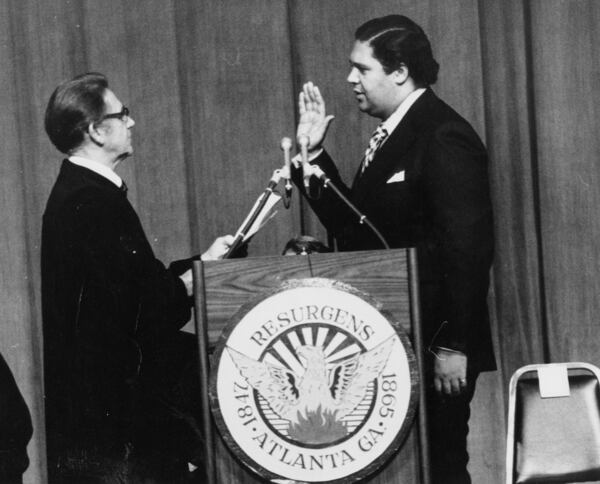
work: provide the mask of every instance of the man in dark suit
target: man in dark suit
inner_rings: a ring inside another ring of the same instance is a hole
[[[369,219],[393,248],[416,246],[418,250],[424,338],[429,347],[427,358],[428,391],[427,408],[433,481],[437,483],[468,483],[466,440],[468,431],[469,407],[479,372],[495,368],[486,302],[493,251],[493,224],[485,148],[470,124],[435,95],[429,86],[436,82],[439,67],[433,56],[428,38],[420,27],[407,17],[393,15],[367,21],[356,32],[356,41],[350,56],[351,69],[347,80],[352,86],[360,110],[382,121],[371,139],[351,188],[346,186],[330,156],[321,146],[332,116],[326,115],[324,102],[318,88],[311,83],[305,84],[300,94],[298,136],[309,136],[310,164],[319,166],[325,173]],[[339,250],[383,249],[382,242],[329,190],[323,190],[320,199],[309,199],[309,203],[337,243]],[[295,180],[300,186],[300,175],[297,170]]]
[[[178,476],[184,477],[199,445],[199,399],[193,339],[178,331],[190,318],[192,295],[191,259],[167,268],[156,259],[135,211],[127,199],[126,186],[114,170],[118,163],[132,154],[131,129],[135,123],[128,110],[108,87],[107,79],[102,74],[88,73],[62,83],[52,94],[47,107],[45,121],[46,130],[53,144],[66,155],[48,201],[43,220],[42,247],[42,280],[47,440],[50,482],[138,482],[150,477],[153,482],[176,482]],[[217,239],[201,259],[212,260],[223,257],[234,238],[227,236]]]

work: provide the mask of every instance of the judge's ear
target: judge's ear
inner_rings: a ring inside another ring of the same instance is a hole
[[[393,72],[394,80],[398,85],[402,85],[408,80],[410,76],[408,68],[405,64],[400,64],[400,66],[394,71]]]
[[[98,146],[102,147],[104,144],[104,135],[102,131],[93,123],[91,123],[88,127],[87,133],[91,141]]]

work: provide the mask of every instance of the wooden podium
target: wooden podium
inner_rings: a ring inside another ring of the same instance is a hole
[[[195,300],[195,330],[198,340],[200,356],[200,370],[204,411],[204,427],[206,431],[206,456],[208,483],[259,483],[264,481],[247,470],[229,451],[214,427],[210,413],[208,392],[209,378],[209,355],[230,318],[245,304],[260,294],[278,288],[284,280],[319,277],[337,280],[349,284],[379,300],[410,337],[416,357],[419,374],[423,382],[423,346],[419,329],[420,319],[416,256],[415,249],[393,249],[395,250],[350,252],[312,255],[263,257],[205,262],[197,261],[194,266]],[[426,444],[426,425],[424,412],[418,411],[413,427],[401,448],[369,481],[374,484],[398,483],[409,484],[429,483]],[[419,401],[423,401],[424,393],[423,385],[419,387]]]

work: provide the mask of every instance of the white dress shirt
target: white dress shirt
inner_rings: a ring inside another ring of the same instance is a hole
[[[381,145],[383,145],[389,138],[399,124],[410,108],[419,97],[425,92],[426,88],[418,88],[410,93],[398,107],[386,120],[382,122],[380,126],[387,131],[388,135]]]

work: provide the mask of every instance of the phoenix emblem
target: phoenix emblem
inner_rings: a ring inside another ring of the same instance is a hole
[[[391,337],[370,350],[347,358],[332,366],[327,364],[324,347],[315,345],[300,345],[294,349],[302,364],[304,371],[300,374],[287,368],[262,361],[257,361],[230,347],[226,347],[233,361],[243,378],[264,399],[275,414],[289,422],[288,428],[289,436],[295,440],[306,443],[315,444],[329,442],[345,436],[348,432],[342,419],[356,408],[365,397],[368,387],[380,374],[385,367],[394,345],[394,337]]]

